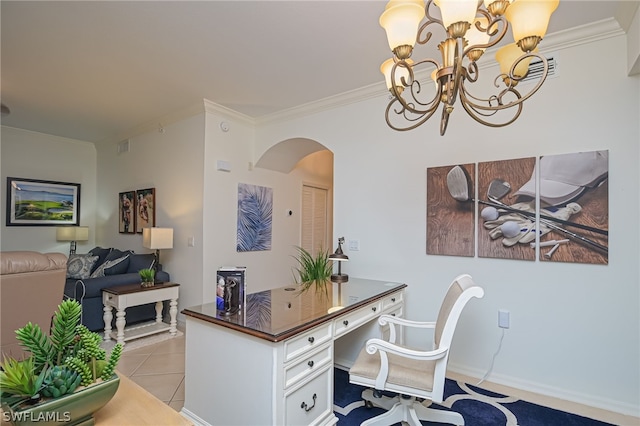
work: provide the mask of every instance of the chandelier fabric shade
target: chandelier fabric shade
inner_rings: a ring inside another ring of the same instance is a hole
[[[426,0],[426,4],[421,0],[390,0],[380,18],[380,25],[385,29],[393,57],[382,64],[381,69],[392,97],[385,112],[387,124],[395,130],[411,130],[423,124],[442,106],[440,129],[441,136],[446,132],[449,117],[458,101],[472,118],[483,125],[501,127],[513,123],[520,115],[524,101],[536,93],[545,80],[548,72],[547,59],[538,52],[538,45],[546,33],[551,15],[558,7],[560,0],[486,0],[482,3],[477,0]],[[495,46],[503,40],[510,28],[515,41],[499,49],[496,56],[500,66],[500,78],[493,78],[497,84],[501,79],[504,86],[498,87],[498,92],[485,98],[472,94],[473,85],[479,78],[478,61],[487,49]],[[446,37],[437,44],[441,58],[410,59],[420,45],[429,43],[437,26],[442,28]],[[542,63],[543,69],[536,84],[527,92],[523,94],[513,88],[527,75],[529,63],[536,58]],[[418,79],[418,67],[424,67],[424,74],[435,68],[430,74],[435,83],[436,92],[433,96]]]

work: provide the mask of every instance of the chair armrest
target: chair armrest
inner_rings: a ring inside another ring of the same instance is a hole
[[[395,326],[396,324],[402,327],[422,328],[426,328],[435,329],[435,322],[422,322],[409,320],[401,318],[386,314],[384,314],[379,317],[378,322],[380,326],[388,325],[390,334],[389,335],[389,343],[395,343],[397,334]]]
[[[365,347],[367,352],[372,355],[378,351],[380,355],[380,369],[376,378],[375,385],[375,389],[385,389],[385,385],[389,371],[388,352],[401,357],[425,361],[436,361],[445,357],[449,348],[442,348],[429,351],[421,351],[399,346],[381,339],[368,339]]]

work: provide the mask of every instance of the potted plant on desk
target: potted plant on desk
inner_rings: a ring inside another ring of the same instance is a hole
[[[328,252],[320,249],[315,256],[302,247],[297,247],[299,255],[295,258],[299,265],[295,270],[294,277],[301,288],[300,292],[303,293],[314,287],[316,293],[320,292],[328,297],[328,285],[332,272],[332,262],[329,258]]]
[[[104,350],[100,348],[101,336],[89,330],[79,323],[81,312],[81,305],[76,300],[65,300],[59,305],[54,317],[50,335],[45,335],[39,326],[29,323],[16,331],[16,336],[22,347],[32,355],[20,360],[5,356],[0,366],[0,401],[2,405],[2,419],[18,426],[38,423],[75,425],[82,424],[92,424],[93,413],[103,407],[114,396],[119,384],[119,377],[114,373],[122,351],[122,345],[118,344],[114,347],[108,359]]]

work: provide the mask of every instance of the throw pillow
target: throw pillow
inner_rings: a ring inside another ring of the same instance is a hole
[[[132,254],[129,260],[129,264],[127,272],[130,273],[137,272],[142,269],[152,268],[154,264],[155,260],[155,254]]]
[[[67,264],[67,278],[78,279],[88,279],[91,275],[91,271],[94,265],[98,259],[98,256],[93,256],[90,254],[70,254]]]
[[[103,264],[106,259],[107,255],[111,252],[112,248],[106,248],[96,247],[89,251],[89,253],[93,256],[98,256],[98,259],[94,265],[92,271],[91,270],[92,274],[101,264]]]
[[[124,264],[125,272],[128,265],[126,262],[128,259],[129,255],[125,255],[117,259],[111,260],[107,260],[101,265],[91,274],[90,278],[96,278],[103,277],[106,275],[114,275],[114,273],[107,273],[107,270],[111,271],[112,268],[117,268],[120,264]],[[122,266],[119,267],[122,269]]]
[[[106,276],[123,274],[126,273],[129,265],[129,253],[121,258],[110,261],[110,265],[104,268],[104,272]]]

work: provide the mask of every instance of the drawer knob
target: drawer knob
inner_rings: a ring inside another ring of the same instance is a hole
[[[313,336],[312,336],[308,338],[309,343],[314,343],[315,340]]]
[[[344,320],[343,323],[344,326],[348,326],[349,322],[348,320]]]
[[[392,302],[395,302],[396,300],[395,296],[394,298],[391,299]]]
[[[313,368],[314,364],[314,362],[315,361],[311,360],[308,362],[308,366],[311,368]]]
[[[372,311],[375,312],[377,311],[377,307],[372,307]]]
[[[305,403],[307,402],[302,402],[301,407],[303,409],[307,412],[314,408],[316,403],[317,396],[318,395],[314,393],[312,398],[313,400],[313,405],[309,406]]]

